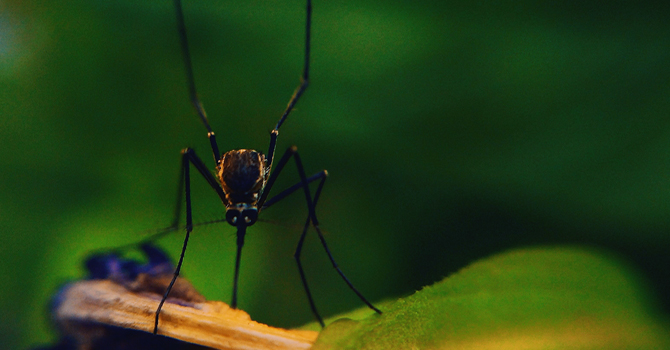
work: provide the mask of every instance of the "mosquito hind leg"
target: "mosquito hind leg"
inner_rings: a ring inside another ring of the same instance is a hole
[[[328,247],[325,238],[320,229],[315,209],[319,197],[325,181],[325,176],[320,183],[313,201],[310,195],[307,179],[301,160],[297,152],[295,152],[294,159],[303,184],[303,188],[306,196],[307,203],[309,207],[309,216],[299,243],[299,249],[301,249],[301,245],[307,230],[309,221],[311,221],[316,231],[321,243],[331,262],[333,267],[348,286],[359,298],[363,302],[371,309],[379,314],[383,313],[366,299],[354,286],[339,267]],[[296,258],[306,292],[310,297],[310,293],[305,280],[301,265],[299,262],[299,255],[300,251],[297,249],[296,254]],[[317,316],[321,325],[324,326],[323,322],[313,306],[313,310]]]
[[[337,264],[328,247],[325,238],[320,229],[315,209],[327,176],[327,172],[325,170],[308,178],[305,173],[304,168],[296,147],[292,145],[284,154],[277,164],[275,169],[268,180],[266,188],[259,201],[259,206],[266,208],[284,198],[298,189],[302,188],[305,195],[309,213],[297,246],[294,256],[296,260],[303,285],[306,293],[313,313],[321,325],[324,326],[322,318],[318,312],[309,289],[300,258],[302,248],[306,234],[311,222],[317,232],[321,243],[329,258],[333,266],[344,281],[349,287],[366,305],[377,313],[381,314],[382,312],[368,301],[353,285],[342,271]],[[270,190],[281,172],[290,159],[293,158],[299,173],[301,181],[268,200],[266,200]],[[309,183],[320,179],[316,193],[312,199],[309,187]]]
[[[311,220],[310,214],[308,216],[304,225],[303,230],[298,242],[294,255],[302,283],[312,311],[322,328],[325,327],[324,322],[317,309],[310,291],[305,275],[300,258],[303,245]],[[324,170],[320,181],[312,203],[315,207],[324,184],[328,173]]]

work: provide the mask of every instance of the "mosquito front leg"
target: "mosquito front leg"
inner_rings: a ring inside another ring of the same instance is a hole
[[[172,279],[163,296],[155,313],[155,320],[153,333],[157,335],[159,318],[161,310],[180,272],[190,234],[193,228],[191,199],[190,182],[190,165],[192,164],[203,176],[219,195],[225,203],[225,196],[220,186],[208,170],[202,161],[195,153],[192,149],[188,148],[182,151],[181,176],[183,180],[183,185],[186,202],[186,233],[179,260],[175,269]]]

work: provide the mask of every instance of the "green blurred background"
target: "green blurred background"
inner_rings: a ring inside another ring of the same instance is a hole
[[[311,85],[280,133],[278,152],[297,144],[309,174],[328,168],[330,175],[317,210],[332,252],[353,283],[373,301],[408,294],[480,258],[509,248],[540,244],[581,244],[611,249],[630,261],[650,283],[661,302],[658,310],[670,311],[670,185],[670,8],[657,2],[519,1],[506,3],[457,1],[314,1]],[[169,225],[174,205],[181,148],[193,147],[213,168],[206,133],[189,104],[171,1],[12,1],[0,2],[0,221],[1,235],[0,340],[9,349],[47,342],[54,336],[47,314],[48,299],[61,283],[82,276],[81,262],[91,250],[138,241],[145,230]],[[304,1],[184,1],[197,86],[222,150],[241,148],[267,149],[269,134],[298,82],[302,66]],[[260,321],[291,328],[313,320],[292,257],[306,211],[303,197],[295,196],[261,215],[274,223],[259,223],[250,230],[243,256],[239,306]],[[234,259],[234,230],[226,225],[198,228],[192,236],[182,272],[209,298],[230,301]],[[313,234],[309,236],[302,256],[316,301],[324,317],[362,305],[335,273]],[[222,217],[221,203],[201,178],[193,176],[194,221],[204,221]],[[176,257],[184,236],[178,232],[159,242]],[[290,186],[298,177],[291,164],[276,188]]]

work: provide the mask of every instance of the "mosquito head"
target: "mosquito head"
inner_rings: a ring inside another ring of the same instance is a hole
[[[255,150],[243,149],[225,152],[222,156],[217,167],[217,174],[228,203],[232,205],[240,203],[245,203],[251,205],[255,205],[259,198],[259,194],[265,186],[267,180],[266,159],[264,154]]]
[[[237,226],[239,222],[244,222],[245,226],[249,226],[253,225],[256,221],[258,217],[258,211],[256,206],[243,203],[231,205],[226,209],[226,220],[229,224],[233,226]]]

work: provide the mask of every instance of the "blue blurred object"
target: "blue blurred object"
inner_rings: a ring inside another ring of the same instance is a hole
[[[145,273],[154,276],[161,276],[167,274],[171,275],[174,271],[174,267],[171,263],[168,255],[157,247],[149,243],[145,243],[140,246],[140,250],[144,253],[148,260],[147,262],[143,264],[135,260],[123,258],[117,252],[113,252],[93,255],[88,258],[85,263],[86,268],[89,274],[88,279],[109,279],[121,284],[124,282],[134,281],[140,273]]]
[[[191,349],[210,349],[205,347],[162,336],[157,336],[147,332],[95,323],[91,323],[87,325],[80,324],[73,328],[68,322],[59,322],[55,315],[67,296],[66,292],[76,281],[64,284],[51,299],[50,310],[52,319],[58,330],[60,338],[56,344],[35,348],[37,350],[81,350],[162,349],[172,350]],[[85,280],[109,280],[121,285],[134,292],[159,292],[164,291],[167,283],[171,280],[174,268],[168,255],[157,247],[149,243],[144,243],[139,248],[146,258],[146,262],[125,258],[117,251],[93,254],[86,259],[85,264],[88,274]],[[179,299],[170,301],[180,303],[179,298],[188,301],[200,301],[205,299],[186,281],[180,278],[174,288]],[[88,334],[81,334],[81,329],[86,329]]]

